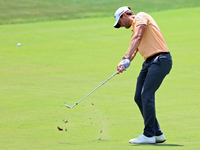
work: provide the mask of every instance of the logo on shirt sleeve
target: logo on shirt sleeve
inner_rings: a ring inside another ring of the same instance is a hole
[[[141,14],[138,14],[137,17],[137,21],[141,19],[142,18]]]

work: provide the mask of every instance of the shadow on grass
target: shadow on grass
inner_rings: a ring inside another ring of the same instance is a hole
[[[141,146],[148,145],[157,147],[161,146],[159,147],[181,147],[185,145],[175,144],[135,144],[131,146]]]
[[[155,144],[155,146],[166,146],[177,147],[181,147],[185,145],[175,144]]]

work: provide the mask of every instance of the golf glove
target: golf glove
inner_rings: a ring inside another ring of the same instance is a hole
[[[124,57],[122,61],[122,66],[125,71],[126,71],[126,70],[130,65],[130,58],[126,58]]]

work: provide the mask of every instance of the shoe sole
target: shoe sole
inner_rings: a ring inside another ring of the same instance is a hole
[[[161,141],[156,141],[156,143],[162,143],[166,141],[166,139]]]
[[[131,144],[154,144],[159,143],[163,143],[167,140],[162,140],[164,141],[156,141],[156,143],[136,143],[128,142]]]

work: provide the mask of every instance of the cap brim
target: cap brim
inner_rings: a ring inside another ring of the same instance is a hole
[[[120,28],[121,26],[121,25],[117,23],[114,27],[116,28]]]
[[[118,22],[117,20],[114,25],[115,28],[120,28],[121,26]]]

